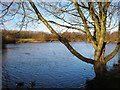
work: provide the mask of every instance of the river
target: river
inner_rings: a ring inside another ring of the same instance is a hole
[[[86,80],[92,80],[95,76],[94,70],[93,69],[93,65],[86,63],[80,60],[70,53],[64,45],[58,42],[53,42],[51,43],[34,43],[14,44],[8,44],[6,49],[3,50],[2,55],[2,76],[3,88],[9,87],[10,88],[14,88],[15,86],[15,82],[24,82],[26,86],[32,81],[35,81],[36,85],[35,87],[38,88],[84,88]],[[71,45],[79,52],[83,55],[89,58],[93,58],[94,54],[94,50],[91,44],[84,42],[72,42]],[[111,68],[113,64],[117,63],[117,56],[118,58],[117,54],[111,61],[109,61],[107,65],[108,69],[110,69]],[[114,49],[115,45],[116,44],[108,44],[106,50],[106,55],[112,51]]]

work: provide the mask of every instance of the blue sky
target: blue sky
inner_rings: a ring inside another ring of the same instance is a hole
[[[4,29],[4,28],[8,30],[19,30],[19,28],[18,25],[16,25],[16,22],[18,22],[21,18],[20,16],[16,16],[15,19],[11,21],[7,21],[7,22],[5,22],[5,27],[4,27],[0,25],[0,29]],[[35,23],[32,23],[28,25],[27,30],[32,30],[32,31],[44,31],[44,32],[50,32],[42,22],[40,24],[38,24],[35,22]],[[54,18],[54,17],[48,15],[46,16],[46,13],[45,13],[46,11],[42,9],[40,9],[40,11],[44,17],[44,18],[46,18],[47,20],[54,20],[54,21],[57,21],[58,23],[61,23],[61,21]],[[59,33],[60,31],[66,31],[67,29],[65,29],[54,25],[52,25],[55,30],[57,30]],[[113,31],[117,31],[118,30],[118,27],[115,28],[112,30],[112,33]],[[23,28],[23,30],[26,30],[26,29]],[[71,29],[70,31],[72,31]],[[114,20],[113,20],[114,23]],[[73,30],[76,31],[76,30]],[[1,5],[0,5],[1,6]],[[1,7],[0,8],[1,8]],[[9,18],[9,17],[8,17]]]

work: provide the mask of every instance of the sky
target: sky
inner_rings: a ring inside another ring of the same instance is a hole
[[[15,17],[15,19],[11,21],[8,21],[4,23],[5,26],[0,25],[0,29],[13,30],[19,30],[19,28],[17,24],[16,26],[16,22],[20,20],[20,18],[22,17],[19,16]],[[36,22],[34,23],[32,23],[28,25],[27,30],[38,31],[42,31],[47,32],[51,33],[50,32],[46,26],[41,22],[40,24],[36,24]],[[43,14],[45,14],[45,10],[43,10],[41,9],[40,11],[45,18],[51,20],[49,19],[59,22],[57,23],[61,23],[61,21],[56,19],[52,17],[47,15],[47,16]],[[68,30],[67,29],[59,27],[54,25],[53,28],[59,32],[64,31]],[[110,31],[113,32],[118,30],[118,27],[117,27],[112,30]],[[0,4],[0,6],[0,11],[2,8]],[[23,30],[26,30],[26,28],[24,29],[23,27]],[[69,31],[73,31],[73,30],[71,30]],[[75,31],[77,30],[74,30],[74,32]]]

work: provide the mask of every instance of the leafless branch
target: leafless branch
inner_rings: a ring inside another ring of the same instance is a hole
[[[8,6],[6,5],[6,8],[4,10],[3,9],[1,13],[4,13],[2,16],[0,16],[0,18],[4,17],[8,12],[10,7],[11,7],[11,5],[14,3],[14,0]],[[4,12],[5,12],[5,13]]]
[[[63,27],[70,29],[73,29],[78,30],[84,33],[86,33],[85,30],[83,30],[79,28],[66,25],[59,24],[53,21],[47,21],[49,22],[60,26]]]

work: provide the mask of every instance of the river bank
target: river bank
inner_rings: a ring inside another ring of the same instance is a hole
[[[2,30],[2,39],[3,43],[7,44],[12,43],[19,43],[34,42],[58,42],[58,40],[56,36],[50,33],[44,32],[42,32],[38,31],[40,32],[30,31],[22,31],[18,33],[18,31],[14,30]],[[62,32],[64,33],[59,33],[60,36],[64,37],[70,42],[88,42],[90,41],[86,35],[87,34],[85,34],[78,32]],[[112,32],[114,33],[107,32],[105,35],[105,41],[107,42],[116,43],[118,40],[118,32]]]
[[[120,82],[120,59],[119,57],[118,64],[114,64],[112,69],[111,70],[107,72],[107,76],[106,77],[98,78],[96,77],[92,80],[87,81],[86,84],[85,90],[91,90],[104,89],[108,89],[117,90],[115,89],[120,90],[120,84],[119,86]]]

